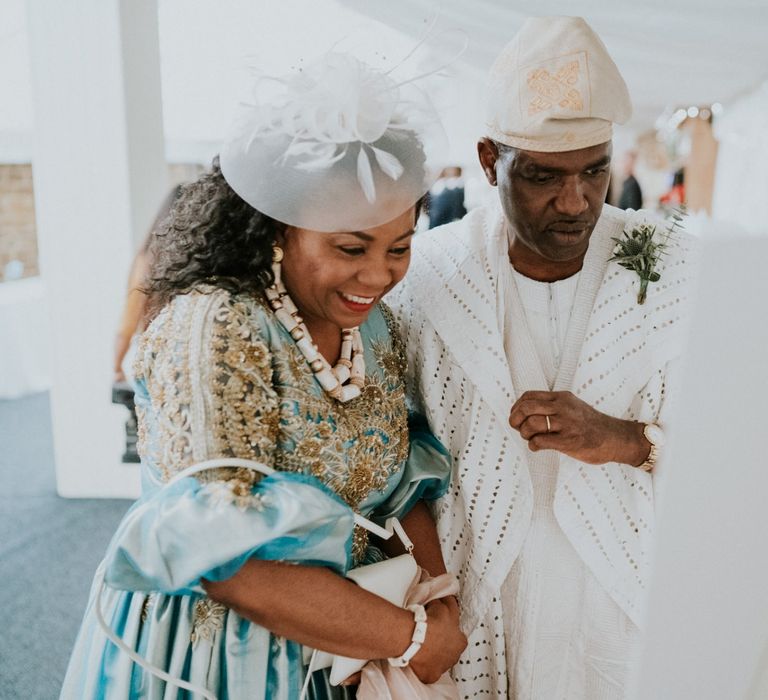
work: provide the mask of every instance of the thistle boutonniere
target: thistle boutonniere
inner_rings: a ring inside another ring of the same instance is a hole
[[[638,304],[643,304],[646,300],[648,284],[658,282],[661,276],[656,267],[661,258],[665,253],[671,235],[681,224],[683,211],[675,210],[670,214],[667,226],[662,232],[658,231],[660,224],[644,219],[635,225],[631,224],[623,230],[621,237],[612,239],[616,244],[613,255],[608,262],[614,261],[626,269],[636,272],[640,280],[640,285],[637,298]]]

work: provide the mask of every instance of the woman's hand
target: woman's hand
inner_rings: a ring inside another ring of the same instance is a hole
[[[410,662],[410,666],[421,681],[428,684],[436,682],[445,672],[450,670],[458,661],[467,644],[467,639],[458,626],[458,607],[455,603],[455,598],[434,600],[425,606],[427,614],[427,630],[425,640],[421,647]],[[448,601],[454,601],[453,605]]]
[[[430,606],[438,603],[445,607],[450,618],[454,625],[454,630],[459,630],[460,611],[458,601],[455,596],[447,596],[447,597],[435,600],[425,605],[428,615],[428,637],[429,635],[429,625],[432,618],[429,618]],[[445,671],[440,672],[435,676],[436,670],[425,660],[429,657],[424,657],[425,663],[423,667],[419,669],[419,663],[416,659],[422,651],[421,648],[411,663],[417,676],[425,683],[436,682]],[[361,673],[357,673],[344,681],[341,685],[348,686],[360,685]],[[462,633],[458,641],[458,657],[466,646],[466,639]],[[450,665],[444,670],[448,670],[457,662],[449,660]],[[440,639],[439,631],[433,635],[433,639]],[[438,613],[441,618],[440,623],[445,613],[441,609]]]

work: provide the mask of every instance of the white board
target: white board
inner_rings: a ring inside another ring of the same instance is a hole
[[[768,238],[737,238],[703,240],[702,274],[680,396],[675,413],[670,450],[665,466],[658,509],[655,567],[650,587],[646,641],[636,679],[633,700],[752,700],[768,698]]]

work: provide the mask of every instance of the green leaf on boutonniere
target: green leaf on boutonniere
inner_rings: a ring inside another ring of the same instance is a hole
[[[648,221],[644,221],[624,230],[619,238],[611,238],[616,244],[613,255],[608,262],[614,261],[626,269],[636,272],[640,280],[640,286],[637,298],[638,304],[643,304],[646,300],[648,284],[658,282],[662,276],[655,269],[661,258],[665,253],[670,236],[681,224],[683,211],[675,210],[670,216],[669,222],[665,230],[659,233],[657,224]]]

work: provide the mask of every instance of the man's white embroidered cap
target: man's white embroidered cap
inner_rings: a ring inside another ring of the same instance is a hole
[[[535,17],[527,20],[519,31],[494,62],[489,75],[486,120],[487,136],[503,144],[526,150],[544,152],[562,152],[589,147],[612,140],[612,123],[623,124],[630,118],[632,109],[626,84],[602,41],[581,17]]]
[[[376,70],[348,53],[329,52],[319,60],[283,76],[258,76],[251,99],[240,105],[235,124],[219,155],[222,174],[234,191],[257,210],[288,225],[320,231],[347,231],[368,229],[391,221],[416,203],[426,193],[437,175],[435,166],[447,147],[444,129],[427,93],[418,81],[395,78],[395,71]]]

